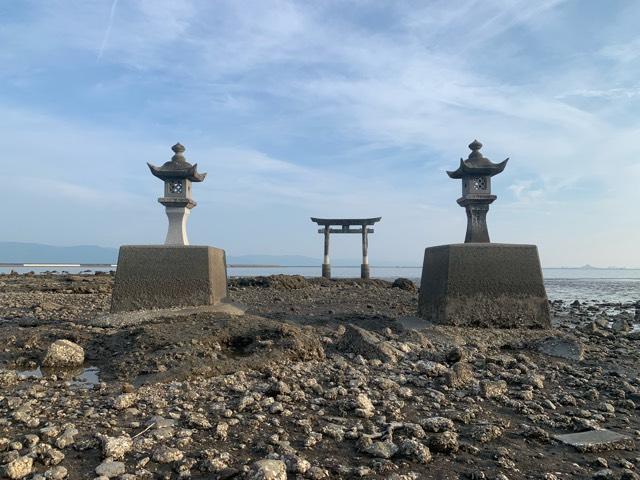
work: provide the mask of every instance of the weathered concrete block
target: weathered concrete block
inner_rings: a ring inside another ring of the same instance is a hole
[[[608,430],[604,429],[602,430],[593,430],[577,433],[555,435],[554,438],[565,444],[570,445],[582,452],[597,452],[611,450],[631,450],[635,448],[634,440],[629,436]]]
[[[425,253],[419,299],[418,315],[429,321],[440,324],[505,328],[550,328],[550,313],[537,248],[531,245],[464,243],[426,248]]]
[[[124,246],[120,248],[111,305],[111,312],[129,311],[147,309],[200,306],[218,304],[226,296],[227,282],[225,250],[206,246],[191,246],[145,245],[143,246]]]

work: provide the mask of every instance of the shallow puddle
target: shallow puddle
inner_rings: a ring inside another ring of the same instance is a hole
[[[43,374],[41,369],[42,368],[38,367],[35,369],[31,370],[27,370],[17,371],[17,376],[22,379],[35,379],[42,378]]]
[[[92,366],[84,368],[60,370],[62,369],[51,369],[39,367],[35,369],[18,371],[17,374],[20,379],[38,379],[51,376],[55,374],[58,379],[70,381],[72,386],[84,388],[90,388],[100,383],[99,372],[99,368]]]

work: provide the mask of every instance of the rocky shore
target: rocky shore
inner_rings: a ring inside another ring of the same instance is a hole
[[[119,325],[105,323],[112,282],[111,275],[1,275],[0,288],[0,477],[44,479],[84,478],[331,479],[629,479],[640,479],[640,332],[634,330],[635,305],[552,302],[553,330],[519,330],[467,329],[428,325],[416,318],[417,290],[411,282],[306,279],[290,275],[230,280],[230,300],[245,307],[246,316],[205,313],[155,318]]]

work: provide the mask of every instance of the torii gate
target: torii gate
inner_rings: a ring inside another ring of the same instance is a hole
[[[324,219],[311,217],[312,221],[323,227],[317,231],[324,235],[324,255],[322,267],[322,276],[326,278],[331,278],[331,272],[329,254],[330,233],[343,234],[355,234],[360,233],[362,236],[362,251],[361,278],[366,279],[370,278],[370,272],[368,260],[368,239],[367,234],[374,233],[374,229],[369,227],[380,221],[382,217],[358,219]],[[349,228],[353,226],[359,226],[362,228]],[[332,229],[333,225],[341,227]]]

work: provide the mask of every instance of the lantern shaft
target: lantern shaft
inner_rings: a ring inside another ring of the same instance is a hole
[[[165,245],[189,245],[187,233],[187,223],[190,212],[190,209],[186,207],[167,207],[165,208],[169,223],[165,241]]]
[[[489,204],[470,204],[465,206],[467,218],[467,227],[465,239],[465,243],[490,243],[489,235],[486,220],[486,216],[489,209]]]

